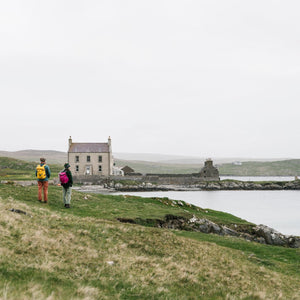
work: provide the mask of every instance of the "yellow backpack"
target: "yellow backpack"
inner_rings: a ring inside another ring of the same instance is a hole
[[[36,169],[37,171],[37,178],[40,179],[45,179],[46,177],[45,165],[41,166],[42,165],[37,165]]]

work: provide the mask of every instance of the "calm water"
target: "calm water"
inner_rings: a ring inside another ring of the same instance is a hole
[[[222,180],[227,179],[232,179],[242,181],[291,181],[295,180],[295,176],[220,176],[221,181]]]
[[[300,236],[300,191],[193,191],[177,192],[169,191],[167,192],[137,192],[117,193],[122,194],[135,195],[145,197],[167,197],[176,200],[182,200],[200,207],[227,212],[256,224],[263,224],[273,228],[284,234]]]

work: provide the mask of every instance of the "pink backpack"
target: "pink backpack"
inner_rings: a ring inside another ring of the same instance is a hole
[[[69,179],[65,171],[63,171],[59,173],[59,177],[61,184],[66,184],[69,180]]]

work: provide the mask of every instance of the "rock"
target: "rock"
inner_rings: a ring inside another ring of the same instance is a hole
[[[114,187],[117,189],[119,189],[123,187],[123,184],[119,183],[116,183]]]
[[[222,232],[226,235],[235,236],[239,236],[240,234],[236,231],[232,229],[227,227],[228,226],[222,226]]]
[[[210,231],[211,233],[220,234],[222,233],[222,231],[221,227],[216,224],[212,222],[211,221],[210,227]]]
[[[242,233],[240,236],[244,238],[245,240],[249,241],[253,241],[254,240],[253,237],[254,236],[252,236],[248,233]]]
[[[198,219],[194,216],[188,221],[191,223],[195,223],[197,220]]]
[[[273,190],[281,190],[282,188],[279,184],[271,183],[270,184],[266,184],[264,187],[264,189]]]
[[[9,211],[17,213],[26,215],[30,217],[32,217],[32,215],[24,211],[17,209],[11,208],[13,209],[9,209]]]
[[[246,182],[244,185],[244,189],[249,190],[262,190],[263,188],[261,184],[250,182]]]
[[[232,181],[226,181],[221,184],[222,186],[222,188],[230,190],[233,190],[240,189],[242,184],[240,183],[239,183]]]
[[[288,237],[280,233],[274,229],[269,227],[261,224],[253,228],[254,232],[255,232],[257,237],[261,237],[264,238],[266,243],[272,245],[276,245],[281,246],[288,245]]]
[[[263,244],[266,244],[266,242],[264,238],[262,237],[254,237],[253,241]]]
[[[294,248],[300,248],[300,237],[290,236],[288,238],[288,243],[289,247]]]
[[[221,234],[221,230],[222,231],[220,226],[206,219],[199,219],[194,216],[189,221],[189,225],[192,225],[192,228],[197,231],[199,231],[205,233],[210,233]]]
[[[221,188],[220,184],[214,183],[209,183],[206,185],[206,189],[211,190],[220,190]]]

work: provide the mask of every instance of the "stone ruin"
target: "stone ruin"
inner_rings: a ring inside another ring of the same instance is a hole
[[[199,177],[206,179],[204,180],[215,181],[220,181],[219,172],[217,168],[213,166],[213,162],[210,158],[206,160],[205,163],[204,167],[200,170],[199,175]]]

